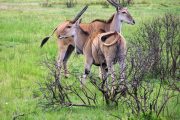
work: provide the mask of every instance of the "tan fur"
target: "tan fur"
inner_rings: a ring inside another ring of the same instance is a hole
[[[115,63],[117,60],[119,56],[118,56],[117,52],[121,52],[117,50],[120,48],[117,48],[121,46],[122,42],[125,43],[125,39],[123,39],[122,35],[120,35],[116,32],[115,31],[112,35],[112,33],[113,32],[107,32],[106,35],[109,34],[111,34],[111,36],[108,38],[107,38],[105,42],[102,42],[101,37],[99,36],[103,36],[105,35],[104,33],[100,34],[93,40],[92,45],[92,54],[93,58],[97,65],[98,64],[102,64],[104,61],[105,60],[107,65],[111,65],[109,64],[113,62]],[[123,47],[126,48],[125,44],[124,43]]]
[[[119,63],[121,70],[121,72],[119,72],[121,76],[121,81],[123,81],[125,77],[125,73],[123,72],[125,68],[125,64],[124,61],[126,53],[126,42],[123,36],[119,34],[116,32],[115,31],[113,35],[111,32],[105,33],[107,34],[111,34],[111,36],[107,38],[105,42],[102,42],[100,35],[101,36],[105,35],[103,33],[98,35],[98,36],[94,38],[90,49],[89,47],[89,52],[87,52],[88,50],[85,50],[87,51],[83,53],[85,54],[89,54],[90,55],[84,55],[86,56],[86,60],[89,60],[85,63],[90,65],[85,65],[87,66],[91,66],[91,62],[87,62],[90,61],[92,58],[93,60],[93,64],[97,64],[101,65],[105,63],[107,66],[108,70],[108,74],[102,73],[105,78],[106,78],[109,73],[110,75],[111,73],[112,81],[113,83],[115,78],[115,77],[113,69],[113,63],[114,65],[117,61]],[[91,69],[89,68],[91,67],[87,68],[85,69]],[[91,50],[91,54],[88,53],[90,53]],[[105,68],[106,67],[102,68],[105,69]]]
[[[86,76],[90,71],[92,64],[97,65],[104,65],[103,69],[105,69],[107,65],[107,67],[109,71],[109,75],[110,73],[112,76],[113,81],[114,79],[113,68],[113,64],[114,64],[118,61],[120,65],[120,61],[123,65],[124,63],[124,62],[126,47],[125,40],[123,36],[116,32],[109,32],[103,33],[100,31],[94,32],[91,34],[85,34],[84,30],[80,27],[79,22],[78,20],[76,23],[72,25],[72,27],[69,31],[65,36],[74,36],[74,40],[76,44],[76,47],[80,49],[83,53],[85,57],[85,67],[83,83],[84,83],[85,78]],[[104,74],[105,77],[106,75],[106,73],[102,73]],[[123,66],[123,68],[121,67],[123,70],[124,68]],[[103,70],[101,71],[106,71],[104,70]],[[122,62],[123,59],[123,64]]]
[[[97,32],[102,31],[107,32],[111,31],[115,31],[120,32],[120,28],[119,30],[120,24],[117,24],[117,22],[121,22],[118,19],[118,15],[122,15],[123,20],[122,20],[123,22],[124,18],[129,19],[126,21],[125,19],[125,23],[126,22],[130,24],[134,24],[133,21],[134,21],[130,14],[127,11],[127,15],[122,14],[123,9],[117,11],[113,14],[111,18],[106,21],[102,20],[97,20],[99,19],[92,21],[94,22],[88,23],[84,23],[80,24],[80,26],[82,29],[90,34],[97,34]],[[61,35],[62,36],[65,35],[69,30],[68,26],[72,26],[73,23],[70,21],[65,21],[65,22],[61,24],[57,27],[56,34],[56,35],[58,39],[59,54],[58,61],[58,65],[59,67],[64,66],[64,73],[66,77],[67,75],[67,66],[66,66],[68,59],[69,58],[71,54],[74,49],[74,45],[75,45],[73,38],[71,37],[64,39],[59,39]],[[106,45],[110,45],[112,44],[106,43],[103,44]],[[114,42],[113,45],[115,42],[114,40]]]
[[[65,38],[67,39],[62,40],[64,39],[58,39],[59,56],[58,59],[58,65],[61,66],[63,65],[64,67],[64,73],[66,77],[67,75],[67,68],[66,64],[69,56],[71,55],[72,51],[68,51],[68,47],[71,45],[74,46],[74,42],[73,38]],[[94,22],[88,24],[82,23],[84,24],[80,24],[81,28],[85,31],[91,34],[92,33],[95,31],[97,31],[102,30],[107,31],[109,30],[107,26],[109,26],[109,23],[102,22],[98,21],[94,21]],[[56,32],[56,36],[58,37],[65,34],[68,30],[67,31],[67,26],[71,26],[73,24],[69,21],[67,21],[63,23],[58,26]],[[65,58],[65,57],[67,57],[66,61]]]
[[[101,42],[104,43],[102,44],[108,47],[114,45],[117,41],[118,43],[118,38],[119,40],[118,36],[115,40],[110,43]],[[106,33],[102,33],[99,37],[98,39],[101,40],[103,36],[111,34],[114,34],[114,32],[108,32]],[[107,41],[106,40],[106,42],[107,42]]]

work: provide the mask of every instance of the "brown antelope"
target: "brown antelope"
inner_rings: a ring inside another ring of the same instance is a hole
[[[76,48],[80,51],[82,51],[85,56],[85,68],[83,77],[82,84],[84,84],[86,77],[89,73],[92,65],[93,64],[97,66],[102,66],[102,70],[103,74],[105,77],[106,78],[107,76],[105,70],[107,66],[108,70],[108,74],[111,74],[113,82],[114,82],[114,77],[115,79],[113,68],[113,64],[114,64],[118,61],[120,65],[122,72],[120,72],[121,76],[121,80],[124,80],[125,75],[124,74],[125,63],[124,62],[126,50],[126,43],[124,37],[115,31],[113,32],[109,32],[103,33],[103,31],[97,31],[97,32],[90,35],[90,34],[83,30],[79,24],[80,23],[79,21],[81,20],[79,20],[71,26],[71,28],[68,33],[60,37],[60,39],[68,38],[70,37],[74,37],[75,45]]]
[[[58,66],[60,69],[62,65],[63,65],[65,77],[67,77],[67,61],[69,57],[74,49],[74,42],[72,38],[68,38],[68,39],[65,40],[67,41],[60,40],[62,41],[58,40],[57,43],[58,41],[59,54],[57,64],[58,62]],[[76,16],[73,20],[68,20],[61,24],[56,27],[53,31],[51,35],[44,38],[41,43],[40,47],[44,47],[43,46],[49,39],[50,38],[52,37],[55,32],[58,39],[59,35],[60,37],[60,34],[65,34],[70,29],[69,26],[70,25],[71,25],[77,21],[86,10],[88,8],[87,4]]]
[[[127,8],[122,7],[120,4],[118,4],[112,0],[106,0],[110,3],[116,8],[116,12],[106,21],[97,19],[88,24],[82,23],[80,25],[83,30],[90,34],[94,32],[92,31],[97,31],[101,30],[106,32],[111,31],[116,31],[121,33],[121,31],[122,23],[125,22],[129,24],[135,24],[135,22],[130,14],[127,9]],[[63,65],[64,69],[65,76],[67,76],[67,61],[74,49],[74,42],[72,37],[70,37],[63,40],[59,40],[58,41],[59,51],[58,64],[59,66]],[[52,35],[56,32],[56,34],[58,38],[59,39],[65,34],[68,32],[72,24],[78,19],[80,15],[78,15],[75,19],[71,21],[67,21],[61,24],[55,29],[50,37],[47,37],[42,41],[41,46],[42,47]],[[83,53],[80,51],[78,51],[78,53]]]

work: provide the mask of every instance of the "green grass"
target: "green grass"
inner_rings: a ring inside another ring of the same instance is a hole
[[[73,18],[76,14],[84,5],[78,5],[74,8],[68,9],[63,5],[54,5],[51,7],[45,8],[38,5],[40,4],[12,4],[10,3],[23,2],[40,2],[43,0],[0,0],[0,69],[0,119],[5,120],[12,119],[13,116],[19,114],[24,113],[27,115],[19,118],[28,119],[48,119],[46,120],[55,119],[66,119],[71,120],[76,119],[99,120],[110,119],[114,120],[114,117],[110,116],[110,114],[113,114],[121,116],[125,119],[127,119],[127,115],[123,113],[121,108],[117,109],[109,110],[101,105],[103,104],[101,102],[97,108],[64,108],[54,111],[45,111],[36,106],[39,100],[39,96],[35,97],[34,94],[39,88],[36,82],[44,80],[47,73],[47,70],[41,67],[39,64],[46,55],[53,59],[57,54],[57,47],[55,38],[51,39],[42,49],[38,48],[43,37],[50,34],[53,29],[60,23],[68,19]],[[174,0],[170,5],[168,0],[163,0],[159,1],[155,0],[148,1],[145,5],[142,0],[138,0],[135,5],[129,7],[130,12],[136,21],[137,24],[133,26],[124,24],[123,29],[123,34],[128,41],[133,34],[142,23],[154,17],[159,16],[158,17],[166,13],[173,13],[179,15],[180,9],[178,0]],[[111,16],[115,9],[112,7],[105,9],[100,6],[90,6],[87,11],[83,16],[83,22],[89,22],[96,18],[100,18],[105,19]],[[82,73],[83,69],[83,56],[77,58],[72,55],[68,65],[70,70],[79,69]],[[97,71],[97,67],[93,67],[93,72]],[[76,64],[73,64],[76,60],[80,61]],[[163,6],[163,4],[168,5],[168,7]],[[64,79],[66,80],[72,80],[71,79]]]

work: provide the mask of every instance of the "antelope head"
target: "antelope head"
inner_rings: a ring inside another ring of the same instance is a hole
[[[69,31],[65,34],[58,38],[61,39],[65,39],[72,38],[73,36],[74,40],[75,48],[76,53],[83,53],[82,50],[83,52],[83,47],[89,35],[89,33],[85,31],[80,27],[81,19],[77,20],[74,24],[71,25]]]
[[[108,2],[116,8],[117,13],[116,13],[118,17],[119,21],[129,23],[127,24],[131,24],[134,25],[135,23],[135,22],[133,18],[130,13],[129,13],[127,8],[122,6],[113,0],[107,0]]]
[[[67,21],[58,28],[61,29],[57,32],[59,32],[58,35],[59,35],[58,38],[61,39],[66,38],[68,37],[63,37],[67,35],[67,32],[68,34],[70,30],[71,32],[71,28],[77,21],[86,10],[88,8],[87,4],[76,16],[73,20],[69,21]]]
[[[79,29],[82,29],[80,27],[81,19],[78,19],[76,22],[70,25],[68,25],[68,29],[69,28],[67,32],[59,37],[59,39],[63,39],[66,38],[64,39],[72,37],[76,37]]]

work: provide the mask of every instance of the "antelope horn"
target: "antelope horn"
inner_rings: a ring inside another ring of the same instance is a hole
[[[122,5],[118,3],[113,0],[111,1],[118,6],[120,8],[124,7]]]
[[[111,1],[112,0],[107,0],[110,4],[117,8],[118,6]]]
[[[88,5],[86,5],[76,16],[71,22],[74,23],[77,21],[86,10],[88,7]]]
[[[107,0],[110,4],[117,8],[122,8],[122,6],[113,0]]]

